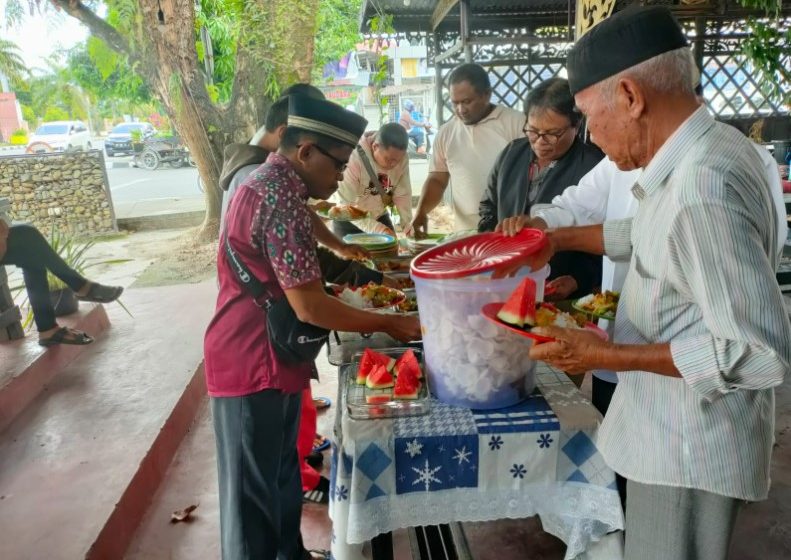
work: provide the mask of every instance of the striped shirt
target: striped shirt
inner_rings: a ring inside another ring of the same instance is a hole
[[[791,330],[774,273],[778,259],[777,216],[761,159],[747,138],[729,126],[715,122],[702,106],[673,133],[646,167],[633,191],[640,201],[636,217],[604,223],[605,253],[615,260],[631,259],[616,319],[623,343],[670,343],[672,357],[682,379],[637,371],[619,373],[619,384],[599,434],[599,446],[609,465],[627,478],[642,483],[692,488],[746,500],[764,499],[768,492],[774,424],[774,387],[782,383],[791,363]]]

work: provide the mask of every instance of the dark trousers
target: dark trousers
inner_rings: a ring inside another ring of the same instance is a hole
[[[342,239],[345,235],[357,233],[362,233],[364,232],[352,223],[354,222],[340,221],[333,221],[332,226],[333,232]],[[390,229],[390,230],[395,231],[393,224],[388,213],[385,213],[376,220]]]
[[[277,390],[266,390],[242,397],[210,398],[216,440],[218,464],[222,560],[302,560],[306,555],[300,533],[302,502],[300,472],[296,446],[299,421],[301,393],[287,394]]]
[[[47,275],[48,270],[75,292],[80,290],[85,284],[87,280],[66,264],[63,260],[52,248],[44,237],[35,227],[28,225],[14,225],[9,228],[6,253],[0,260],[0,265],[13,265],[22,269],[25,285],[38,332],[49,330],[57,326],[54,309],[50,296]]]
[[[603,416],[605,416],[618,383],[611,383],[598,378],[594,375],[592,378],[592,403]],[[625,478],[616,473],[616,482],[623,509],[626,510],[627,482]]]

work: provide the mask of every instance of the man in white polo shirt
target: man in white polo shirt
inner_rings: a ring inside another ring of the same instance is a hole
[[[454,117],[440,128],[435,139],[428,177],[423,185],[422,192],[414,218],[406,231],[407,235],[421,235],[427,233],[428,215],[441,201],[445,190],[450,183],[452,192],[455,231],[477,228],[479,204],[486,186],[489,173],[497,157],[509,142],[522,137],[526,118],[522,112],[491,103],[492,88],[486,71],[478,64],[462,64],[452,71],[449,79],[450,99],[454,109]]]

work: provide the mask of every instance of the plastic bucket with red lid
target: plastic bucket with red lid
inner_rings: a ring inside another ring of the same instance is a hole
[[[536,282],[539,299],[543,297],[543,286],[549,274],[549,266],[534,272],[524,267],[512,278],[492,279],[492,273],[497,266],[539,250],[545,242],[543,233],[536,230],[523,230],[522,234],[510,238],[491,233],[481,234],[438,246],[413,259],[411,274],[415,284],[423,336],[424,355],[431,392],[441,401],[453,405],[476,409],[491,409],[511,406],[526,398],[534,389],[534,363],[526,356],[533,341],[493,325],[482,316],[481,309],[485,304],[505,300],[525,276],[531,276]]]

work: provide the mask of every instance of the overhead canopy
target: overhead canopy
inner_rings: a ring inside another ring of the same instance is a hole
[[[378,15],[384,14],[393,15],[393,26],[397,32],[421,31],[430,32],[435,30],[448,31],[455,31],[460,28],[460,0],[405,0],[391,0],[363,0],[360,27],[363,33],[370,32],[369,21]],[[541,20],[546,25],[566,25],[568,20],[569,4],[568,0],[470,0],[471,23],[485,27],[519,27]],[[573,13],[574,0],[570,4]]]
[[[566,25],[574,20],[577,0],[468,0],[470,24],[470,29],[497,29],[525,27],[532,28],[554,25]],[[360,30],[364,33],[370,32],[370,20],[378,15],[393,15],[393,26],[396,32],[406,32],[459,31],[461,22],[460,0],[363,0],[360,20]],[[749,15],[761,15],[758,11],[745,9],[737,0],[688,0],[684,1],[648,0],[645,5],[669,5],[680,20],[703,16],[708,19],[731,20],[743,18]],[[784,2],[780,13],[786,16],[791,15],[791,2]],[[616,11],[635,2],[631,0],[616,0]]]

